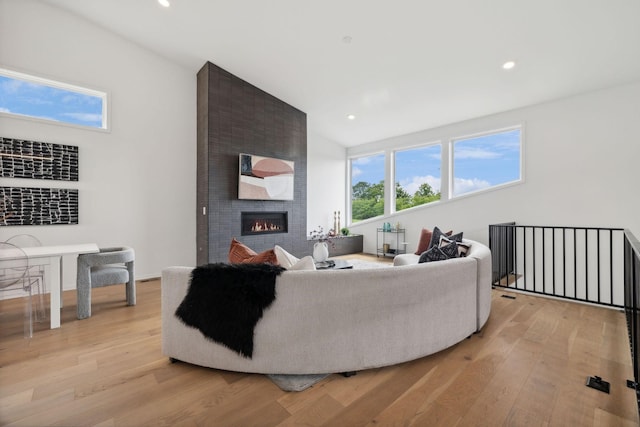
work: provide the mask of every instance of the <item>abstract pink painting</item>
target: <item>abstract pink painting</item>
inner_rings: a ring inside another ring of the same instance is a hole
[[[239,168],[240,172],[239,176],[238,199],[263,200],[293,200],[294,190],[294,162],[280,159],[259,156],[241,153],[239,160]]]

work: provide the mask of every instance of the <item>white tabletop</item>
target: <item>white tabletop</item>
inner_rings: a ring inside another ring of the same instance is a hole
[[[73,244],[50,246],[26,247],[22,248],[22,249],[28,257],[46,257],[70,254],[95,253],[100,252],[96,243],[86,243],[84,244]]]

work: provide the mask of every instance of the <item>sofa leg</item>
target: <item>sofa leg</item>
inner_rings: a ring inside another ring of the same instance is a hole
[[[345,372],[341,373],[341,375],[347,378],[353,376],[354,376],[358,373],[355,371],[348,371],[350,372]]]
[[[181,362],[180,360],[170,357],[169,359],[170,363],[174,364],[175,363]]]

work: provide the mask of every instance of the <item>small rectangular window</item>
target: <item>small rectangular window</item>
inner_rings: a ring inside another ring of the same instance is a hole
[[[441,168],[441,144],[395,151],[395,210],[398,211],[440,200]]]
[[[379,216],[384,215],[384,194],[385,172],[385,153],[372,155],[351,159],[351,184],[352,188],[351,197],[352,198],[351,209],[352,223]]]
[[[451,193],[453,197],[484,190],[509,183],[521,181],[521,127],[471,137],[452,140],[453,178]]]
[[[69,124],[101,129],[107,129],[107,97],[106,93],[3,69],[0,69],[0,113],[23,117],[27,117]]]

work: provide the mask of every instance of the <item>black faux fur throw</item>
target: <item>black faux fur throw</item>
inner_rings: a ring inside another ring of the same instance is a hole
[[[254,328],[266,308],[275,300],[275,286],[276,278],[285,268],[269,264],[233,264],[217,263],[197,267],[192,271],[190,284],[187,294],[174,314],[186,324],[200,330],[204,336],[229,348],[248,358],[252,358]]]

